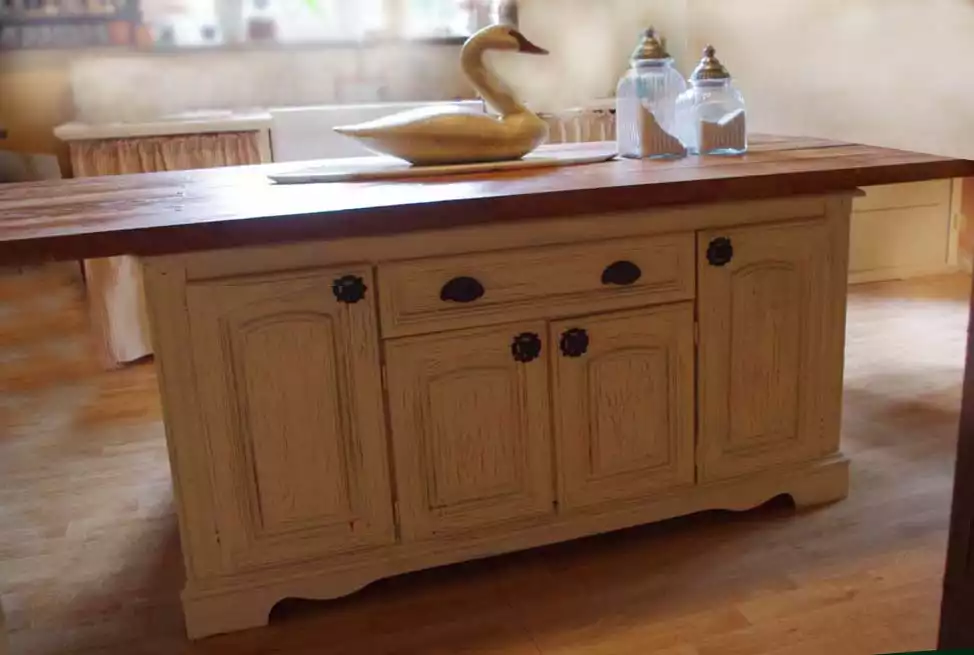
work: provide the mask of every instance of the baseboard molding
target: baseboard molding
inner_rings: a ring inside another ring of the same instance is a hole
[[[851,271],[848,278],[848,284],[857,284],[910,279],[915,278],[949,274],[965,271],[969,273],[973,270],[970,268],[971,262],[962,262],[956,266],[946,265],[923,267],[903,267],[857,271]]]

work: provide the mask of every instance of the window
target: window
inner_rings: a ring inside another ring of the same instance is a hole
[[[198,46],[263,42],[289,44],[343,42],[390,38],[429,39],[466,37],[481,27],[502,18],[511,0],[141,0],[141,14],[155,43],[164,46]]]

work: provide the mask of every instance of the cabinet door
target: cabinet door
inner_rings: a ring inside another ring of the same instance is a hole
[[[703,480],[726,478],[785,463],[811,459],[837,447],[841,397],[844,308],[845,257],[838,251],[829,220],[823,220],[701,232],[698,236],[698,304],[700,337],[698,371],[699,407],[699,467]]]
[[[551,324],[552,359],[556,449],[558,457],[560,507],[568,509],[648,496],[668,488],[694,483],[693,306],[691,302],[664,307],[580,318]]]
[[[386,344],[389,402],[403,539],[418,539],[488,527],[553,511],[547,368],[543,323],[530,323],[396,340]]]
[[[394,531],[387,461],[376,322],[370,269],[361,268],[233,278],[190,284],[187,294],[200,408],[206,432],[217,513],[214,520],[226,566],[230,570],[275,564],[394,541]],[[336,281],[355,282],[356,278],[365,286],[365,296],[355,302],[339,302]]]

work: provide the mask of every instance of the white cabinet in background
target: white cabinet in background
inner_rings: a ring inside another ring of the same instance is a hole
[[[960,220],[954,220],[959,208],[955,200],[954,186],[960,187],[960,181],[936,180],[927,182],[871,187],[863,189],[866,195],[853,201],[850,239],[850,283],[867,282],[915,277],[949,272],[957,269],[957,245]]]

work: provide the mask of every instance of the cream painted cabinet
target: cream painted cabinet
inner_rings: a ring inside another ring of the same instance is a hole
[[[704,231],[698,234],[698,307],[699,323],[698,370],[699,408],[698,465],[703,481],[728,478],[791,462],[815,459],[836,442],[841,383],[841,336],[836,335],[836,313],[844,304],[834,296],[835,274],[845,275],[833,265],[832,232],[826,220],[810,221]]]
[[[849,267],[851,282],[867,282],[943,273],[957,269],[960,222],[960,181],[936,180],[931,181],[864,188],[865,195],[854,201],[851,221]]]
[[[395,541],[387,462],[376,321],[370,268],[343,268],[262,276],[241,276],[189,284],[186,293],[194,359],[199,403],[209,456],[215,515],[211,517],[219,542],[223,570],[238,571]]]
[[[660,491],[694,482],[693,303],[681,303],[662,307],[584,317],[552,323],[549,340],[558,347],[550,350],[554,380],[553,397],[558,462],[560,507],[571,509],[649,496]]]
[[[554,511],[550,438],[549,390],[544,323],[523,323],[390,341],[386,344],[391,432],[397,475],[402,538],[413,541],[445,534],[495,527],[513,521],[550,514]]]
[[[188,580],[182,597],[189,632],[194,637],[265,624],[273,604],[286,597],[334,598],[403,572],[504,553],[711,509],[745,510],[787,493],[801,506],[827,502],[848,493],[848,461],[838,452],[850,196],[840,195],[564,219],[151,258],[145,267]]]

